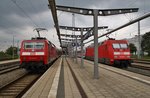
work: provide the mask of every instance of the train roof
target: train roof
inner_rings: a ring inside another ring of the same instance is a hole
[[[24,40],[21,42],[26,42],[39,41],[46,41],[48,43],[53,44],[53,43],[48,40],[44,37],[34,37],[36,38],[31,38],[31,40]],[[56,45],[54,45],[54,46],[55,46]]]
[[[128,43],[127,40],[113,40],[110,39],[106,40],[102,42],[100,42],[102,43],[98,45],[101,45],[106,44],[119,43]]]
[[[103,42],[127,42],[127,40],[114,40],[108,39],[110,40],[106,40]]]
[[[39,41],[45,41],[50,44],[51,44],[55,47],[56,47],[52,42],[48,40],[44,37],[37,37],[35,38],[31,38],[31,40],[24,40],[21,42],[26,42]]]
[[[31,40],[48,40],[44,37],[34,37],[36,38],[31,38]]]
[[[124,40],[116,40],[112,38],[106,40],[102,42],[100,42],[99,41],[98,46],[103,44],[110,43],[119,43],[117,42],[123,43],[127,43],[127,40],[122,39]],[[94,43],[93,43],[88,46],[87,47],[87,48],[94,47]]]

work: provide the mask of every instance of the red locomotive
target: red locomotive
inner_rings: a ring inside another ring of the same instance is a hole
[[[98,58],[99,62],[104,63],[110,65],[121,67],[128,67],[129,64],[130,66],[131,62],[130,53],[130,49],[128,47],[127,41],[125,40],[119,40],[109,39],[105,41],[100,44],[98,48]],[[94,55],[94,48],[92,47],[87,47],[86,49],[86,53],[85,55],[86,59],[93,60],[94,58],[93,59]]]
[[[53,44],[45,38],[37,37],[38,38],[33,38],[30,40],[26,40],[22,41],[20,52],[20,59],[21,67],[22,67],[28,70],[36,70],[47,69],[50,63],[52,62],[58,57],[57,50],[54,44]]]

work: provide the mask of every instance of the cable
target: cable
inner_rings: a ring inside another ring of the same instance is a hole
[[[11,0],[19,9],[22,13],[24,13],[25,16],[28,17],[31,22],[37,27],[39,26],[32,20],[32,19],[24,10],[24,9],[19,6],[16,2],[15,0]]]
[[[134,4],[137,0],[135,0],[131,2],[127,7],[128,7]]]
[[[34,11],[37,12],[37,9],[36,8],[30,0],[28,0],[28,2],[31,6]],[[36,16],[38,17],[40,22],[43,23],[41,21],[41,17],[40,19],[39,15]]]
[[[29,4],[31,4],[31,6],[32,8],[35,12],[38,12],[34,4],[29,0]],[[41,17],[39,15],[37,15],[38,16],[38,19],[40,21],[40,23],[42,23],[41,19],[42,20]],[[41,25],[44,25],[44,26],[42,26],[43,27],[46,28],[46,24],[44,23],[42,24]],[[48,36],[47,33],[45,33],[47,37]],[[39,25],[40,25],[40,24]],[[41,26],[40,26],[41,27]]]

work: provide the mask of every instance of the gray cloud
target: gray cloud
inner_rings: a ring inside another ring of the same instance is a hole
[[[53,25],[54,25],[50,10],[47,5],[48,5],[48,0],[1,0],[0,7],[0,48],[3,43],[4,45],[3,41],[9,40],[7,41],[11,43],[12,39],[12,34],[14,34],[16,39],[18,40],[29,39],[32,37],[37,35],[36,32],[33,32],[33,29],[38,26],[39,27],[44,27],[48,29],[48,32],[43,33],[42,35],[45,36],[55,44],[59,47],[59,42],[56,34],[57,34],[55,29]],[[146,13],[150,12],[150,5],[149,7],[150,1],[148,0],[56,0],[56,5],[73,6],[87,8],[107,9],[112,8],[120,8],[135,7],[139,8],[139,12],[137,13],[125,15],[112,16],[106,17],[99,17],[99,24],[100,26],[104,25],[108,25],[109,27],[113,29],[127,22],[131,19],[137,17],[138,17]],[[93,18],[87,16],[77,15],[75,16],[76,22],[75,20],[76,26],[83,26],[81,27],[88,26],[93,26]],[[64,12],[59,12],[58,10],[59,20],[59,24],[61,25],[65,25],[72,26],[72,15],[68,13]],[[137,27],[135,25],[123,30],[121,30],[122,34],[118,34],[119,39],[126,32],[126,31],[131,32],[136,31]],[[149,23],[150,19],[147,19],[141,23],[142,27],[146,30],[141,31],[143,32],[146,31],[150,27]],[[61,29],[61,33],[66,33],[66,31]],[[17,5],[13,2],[11,1],[16,1]],[[18,5],[20,6],[18,8],[17,4]],[[37,26],[34,25],[36,24]]]

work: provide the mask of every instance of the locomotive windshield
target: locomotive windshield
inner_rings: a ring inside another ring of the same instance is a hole
[[[120,43],[114,43],[113,46],[114,49],[118,49],[122,48],[123,49],[127,49],[128,48],[127,44],[122,43],[118,44]]]
[[[120,44],[121,48],[126,49],[127,48],[127,44]]]
[[[43,49],[44,47],[44,43],[42,42],[25,42],[24,44],[24,48],[27,49]]]
[[[115,48],[120,48],[120,45],[118,43],[114,43],[113,46],[113,48],[117,49]]]

